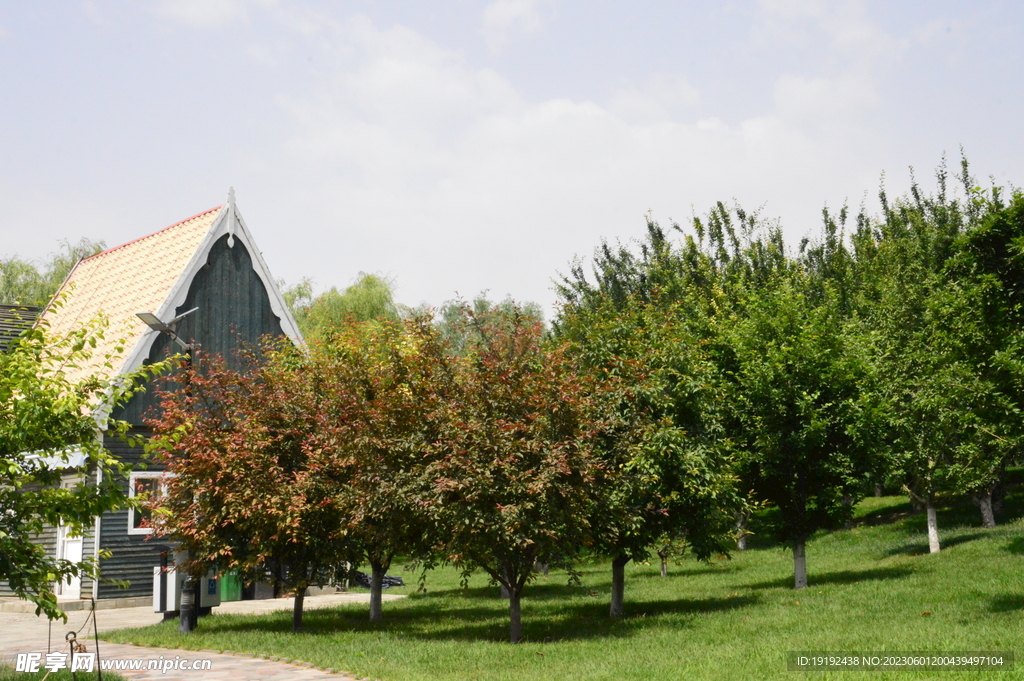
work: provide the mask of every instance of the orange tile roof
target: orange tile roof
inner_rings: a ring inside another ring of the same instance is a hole
[[[64,334],[102,314],[109,324],[104,340],[95,348],[93,364],[69,370],[68,378],[73,381],[95,373],[106,355],[113,353],[119,342],[123,342],[124,352],[114,367],[118,369],[149,328],[136,317],[136,312],[145,311],[157,312],[181,277],[219,214],[221,207],[216,207],[151,234],[84,259],[75,267],[62,287],[63,305],[48,308],[42,316],[54,334]]]

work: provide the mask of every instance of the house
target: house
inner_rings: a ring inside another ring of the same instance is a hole
[[[221,353],[229,359],[240,341],[251,342],[266,334],[286,335],[300,343],[300,333],[237,207],[232,190],[225,205],[203,212],[154,233],[81,260],[67,278],[56,298],[63,303],[49,306],[42,314],[53,332],[62,333],[101,314],[110,322],[106,338],[94,351],[97,358],[113,351],[119,340],[126,340],[120,372],[126,372],[180,351],[171,336],[153,330],[136,315],[148,311],[165,322],[194,309],[177,323],[175,331],[182,340],[199,344],[205,352]],[[157,541],[147,541],[151,531],[134,510],[124,510],[98,516],[82,537],[70,536],[59,526],[38,540],[58,557],[76,560],[108,550],[112,555],[99,561],[101,580],[81,579],[58,585],[58,597],[65,603],[90,596],[97,599],[136,599],[147,604],[152,594],[153,567],[159,564],[159,551],[168,547]],[[129,494],[161,485],[161,473],[151,465],[139,470],[143,449],[126,445],[120,438],[105,438],[104,446],[135,469],[124,483]],[[143,415],[158,402],[153,391],[138,394],[114,412],[114,417],[131,423],[133,434],[147,435]],[[89,375],[98,368],[86,366],[68,371],[70,380]],[[65,480],[69,486],[81,478],[81,470],[70,468]],[[0,595],[10,591],[0,584]]]
[[[15,305],[0,305],[0,353],[6,352],[12,343],[26,327],[31,326],[38,316],[40,310],[34,307]]]

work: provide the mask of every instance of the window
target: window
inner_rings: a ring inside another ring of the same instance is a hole
[[[154,501],[167,493],[167,481],[172,474],[160,472],[131,472],[129,479],[129,497],[145,501]],[[128,517],[128,534],[151,534],[154,529],[150,526],[151,514],[146,508],[129,508]]]

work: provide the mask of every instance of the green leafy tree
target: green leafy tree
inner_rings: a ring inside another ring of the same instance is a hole
[[[915,182],[909,195],[890,203],[882,191],[882,217],[872,228],[877,240],[871,265],[879,283],[873,324],[878,330],[877,354],[881,359],[893,420],[892,469],[912,498],[925,507],[930,552],[941,550],[936,507],[946,499],[972,494],[979,500],[984,524],[994,524],[991,496],[1009,459],[1021,445],[1019,372],[1011,359],[1020,345],[1020,332],[1015,320],[1014,227],[1019,209],[1004,205],[998,187],[986,194],[976,187],[965,160],[961,167],[962,197],[948,191],[945,167],[939,167],[937,193],[928,196]]]
[[[6,580],[14,593],[35,603],[50,619],[66,617],[57,604],[52,585],[73,577],[88,576],[98,579],[97,566],[90,557],[77,563],[49,556],[35,539],[45,526],[65,525],[71,533],[79,534],[96,515],[128,507],[129,502],[119,484],[128,471],[102,444],[103,432],[126,435],[129,424],[106,417],[114,406],[124,403],[151,377],[165,368],[164,363],[149,365],[131,373],[115,375],[122,348],[108,356],[94,357],[94,349],[106,332],[106,323],[99,318],[61,336],[51,333],[46,320],[25,331],[0,358],[0,579]],[[72,366],[91,366],[95,369],[86,379],[70,382],[64,370]],[[73,471],[73,464],[82,472],[80,483],[70,488],[60,488],[61,477]]]
[[[874,419],[878,412],[873,393],[864,389],[870,368],[865,349],[842,316],[836,295],[827,290],[824,299],[816,303],[809,298],[807,276],[798,270],[767,289],[751,290],[744,314],[731,323],[731,342],[736,359],[734,403],[747,449],[749,479],[758,494],[777,509],[771,529],[776,538],[793,548],[796,589],[807,587],[805,543],[814,530],[836,526],[848,518],[874,467]]]
[[[611,617],[623,615],[625,565],[632,560],[646,560],[652,548],[681,540],[700,560],[727,553],[735,514],[743,505],[737,494],[729,443],[723,435],[721,417],[725,387],[705,345],[689,328],[691,308],[686,302],[666,303],[656,294],[649,303],[613,312],[598,307],[560,317],[559,329],[562,339],[572,339],[569,347],[584,366],[609,387],[616,386],[614,407],[619,415],[618,427],[605,433],[601,442],[604,481],[598,487],[602,498],[593,522],[596,548],[612,558]]]
[[[60,249],[40,265],[12,256],[0,259],[0,304],[26,305],[38,307],[45,307],[56,293],[70,272],[81,259],[96,254],[105,248],[104,242],[83,238],[76,245],[65,241],[61,242]]]
[[[975,190],[968,193],[976,206],[980,203],[985,209],[963,241],[962,248],[951,268],[960,279],[970,282],[970,287],[979,296],[966,311],[972,316],[963,357],[970,360],[977,379],[986,383],[987,403],[1000,405],[996,411],[985,411],[988,423],[978,423],[982,446],[986,449],[987,470],[983,469],[971,493],[981,512],[983,525],[991,528],[996,525],[994,495],[1002,484],[1007,465],[1019,453],[1022,442],[1020,408],[1024,401],[1024,364],[1018,359],[1024,356],[1024,270],[1021,256],[1024,245],[1024,194],[1016,190],[1004,206],[998,191],[983,202],[979,191]]]
[[[612,617],[622,615],[625,565],[631,560],[645,560],[651,548],[684,545],[702,561],[727,552],[737,516],[744,516],[749,505],[737,483],[737,465],[729,422],[727,369],[732,357],[723,338],[733,279],[754,279],[760,269],[779,262],[771,248],[743,250],[744,237],[757,226],[757,216],[719,204],[704,220],[695,220],[692,234],[672,225],[683,237],[674,245],[660,226],[649,219],[646,236],[637,248],[604,244],[594,255],[592,277],[577,262],[558,287],[564,306],[554,328],[559,337],[568,340],[583,364],[600,375],[613,374],[625,385],[631,399],[619,401],[620,414],[635,425],[629,442],[608,442],[606,467],[615,480],[606,486],[597,534],[600,550],[612,558]]]
[[[304,335],[313,335],[347,323],[350,318],[360,322],[379,320],[395,321],[404,316],[405,309],[394,301],[394,281],[381,275],[360,272],[354,283],[341,292],[335,286],[317,295],[313,294],[312,280],[306,278],[290,288],[279,282],[283,290],[283,295]]]

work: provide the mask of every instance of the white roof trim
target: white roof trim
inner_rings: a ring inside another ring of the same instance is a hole
[[[42,468],[50,470],[59,469],[79,468],[83,467],[87,460],[86,456],[80,449],[72,447],[63,450],[44,453],[36,453],[28,454],[25,458],[30,461],[38,461]]]
[[[213,245],[227,233],[229,247],[233,247],[235,239],[241,240],[250,256],[254,270],[264,284],[272,310],[279,319],[283,332],[297,344],[301,344],[303,340],[301,333],[260,252],[257,248],[235,204],[234,189],[230,188],[226,202],[220,209],[211,226],[164,301],[154,313],[159,319],[171,319],[174,315],[174,310],[184,304],[195,275],[206,263]],[[129,354],[121,367],[120,374],[137,369],[149,355],[158,332],[147,330]]]

